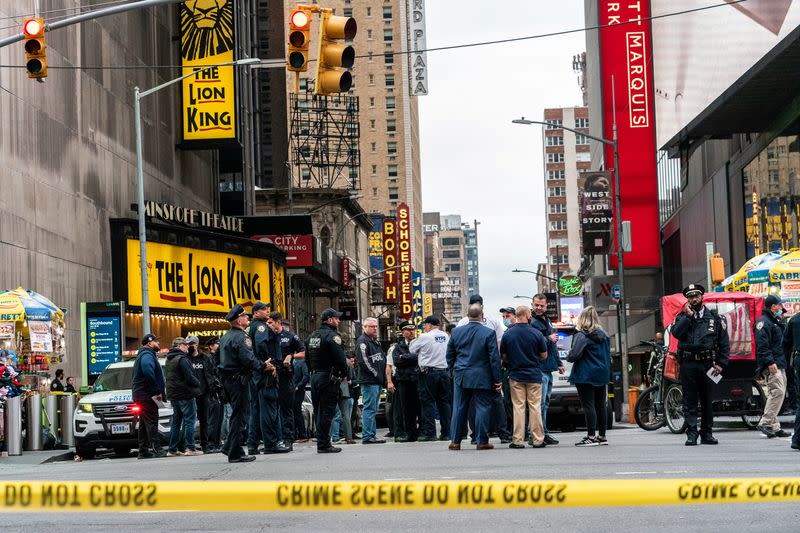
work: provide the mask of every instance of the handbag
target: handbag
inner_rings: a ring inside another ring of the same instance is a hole
[[[670,380],[675,381],[679,381],[680,364],[675,354],[671,353],[666,354],[663,376]]]

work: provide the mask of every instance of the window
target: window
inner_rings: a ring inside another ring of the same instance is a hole
[[[548,190],[548,197],[564,197],[565,195],[565,187],[549,187]]]
[[[391,177],[397,177],[398,175],[398,165],[394,164],[390,165],[388,165],[388,175]]]
[[[377,165],[372,165],[371,167],[371,171],[372,175],[376,175],[377,173]]]
[[[384,60],[386,65],[392,65],[394,62],[394,55],[391,53],[385,53],[384,56]]]
[[[565,171],[563,170],[549,170],[547,173],[547,179],[550,180],[561,180],[565,179]]]
[[[459,246],[461,243],[461,239],[457,237],[444,237],[446,238],[442,238],[442,246]]]
[[[371,130],[375,130],[376,128],[376,121],[375,119],[371,119],[370,122],[370,128]]]
[[[305,91],[307,89],[308,85],[308,79],[306,78],[301,78],[299,82],[299,87],[300,89]]]
[[[393,30],[391,29],[384,29],[384,42],[389,42],[393,41]]]
[[[562,119],[545,119],[545,121],[549,123],[545,128],[551,130],[556,129],[560,129],[563,124],[563,123]]]
[[[576,144],[579,145],[588,145],[590,140],[589,139],[586,135],[580,134],[576,134]]]
[[[301,156],[306,157],[304,158],[310,157],[311,151],[309,146],[307,145],[302,145],[299,150],[301,155]]]
[[[392,141],[394,142],[387,142],[387,150],[389,155],[396,155],[397,153],[397,142]]]
[[[397,129],[396,124],[396,120],[394,119],[391,119],[387,120],[387,132],[396,132]]]
[[[306,168],[302,168],[301,175],[302,179],[307,181],[311,179],[311,174],[310,169]]]
[[[565,220],[558,220],[554,221],[549,221],[548,226],[549,226],[549,230],[554,231],[566,230],[567,228],[567,221]]]
[[[460,257],[460,250],[444,250],[443,253],[442,257],[445,259],[459,259]]]
[[[546,139],[546,145],[549,146],[563,146],[564,142],[563,141],[563,137],[561,136],[547,136]]]
[[[395,97],[387,97],[386,100],[386,109],[395,109],[396,105],[396,101]]]
[[[389,187],[388,190],[389,196],[389,200],[397,200],[399,199],[399,195],[398,188],[396,187]]]
[[[367,32],[367,38],[368,40],[372,40],[373,38],[373,33],[372,29],[368,29]]]
[[[549,204],[549,213],[552,214],[562,214],[567,212],[567,209],[565,204]]]
[[[373,62],[373,52],[369,52],[368,55],[368,62]]]
[[[444,271],[447,272],[457,272],[461,271],[461,264],[457,263],[452,263],[454,264],[445,264],[444,267]]]
[[[366,13],[367,17],[371,17],[371,7],[367,7],[366,9]]]
[[[547,156],[547,163],[560,163],[564,162],[564,154],[562,153],[548,153]]]
[[[386,74],[385,77],[385,86],[388,87],[394,87],[395,85],[395,79],[394,74]],[[562,140],[562,145],[563,143],[563,138]]]
[[[591,160],[591,156],[590,152],[577,152],[576,155],[576,162],[590,162]]]
[[[393,208],[389,210],[389,217],[396,217],[397,213],[396,209]]]
[[[370,74],[368,75],[369,85],[372,86],[375,84],[374,79],[374,75],[372,74]]]
[[[556,238],[554,239],[550,239],[549,243],[549,247],[551,248],[560,247],[564,246],[565,248],[568,244],[568,239],[566,238]]]
[[[378,188],[373,186],[372,191],[373,198],[377,198],[378,196]]]
[[[773,183],[776,184],[780,182],[780,171],[778,170],[774,170],[770,169],[769,171],[768,169],[768,177],[769,183]]]
[[[588,128],[589,126],[589,119],[587,118],[576,118],[575,121],[575,128]]]
[[[568,255],[560,254],[562,255],[552,255],[551,258],[551,264],[568,264]]]
[[[369,106],[373,108],[375,107],[375,99],[374,97],[370,97],[369,100]]]
[[[353,13],[353,9],[351,8],[344,8],[343,11],[343,15],[347,17],[352,17]]]
[[[371,148],[371,152],[374,153],[376,152],[376,143],[372,142],[370,146]]]
[[[392,8],[384,5],[383,10],[383,18],[386,19],[391,19],[392,17]]]

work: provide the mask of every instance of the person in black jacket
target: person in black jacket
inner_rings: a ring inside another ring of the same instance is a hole
[[[765,375],[767,388],[767,399],[762,416],[758,425],[758,429],[769,438],[791,436],[786,432],[782,430],[778,418],[786,393],[786,377],[787,361],[783,348],[783,326],[780,321],[783,310],[780,298],[775,295],[770,295],[765,298],[765,304],[762,312],[762,316],[758,318],[755,324],[756,353],[759,371]]]
[[[221,385],[217,370],[218,364],[218,357],[216,353],[219,345],[219,337],[213,336],[205,342],[205,351],[201,352],[210,369],[213,374],[213,383],[212,381],[209,397],[209,431],[208,435],[209,449],[210,453],[215,453],[220,451],[221,447],[221,442],[224,408],[222,400]]]
[[[378,320],[374,318],[366,318],[363,322],[364,332],[357,338],[355,350],[357,366],[357,383],[359,384],[363,401],[362,420],[362,444],[375,444],[386,443],[385,439],[381,439],[376,436],[376,416],[381,388],[385,385],[386,374],[386,359],[381,347],[377,342],[378,332]]]
[[[702,414],[700,432],[701,443],[711,445],[719,444],[712,434],[713,419],[712,388],[716,384],[706,375],[710,371],[716,376],[722,374],[728,364],[729,348],[729,340],[725,321],[720,318],[718,314],[703,305],[704,286],[697,284],[690,284],[682,291],[687,300],[682,312],[677,315],[671,330],[672,335],[678,340],[678,357],[681,364],[680,373],[683,396],[683,412],[687,427],[687,439],[684,445],[695,446],[698,438],[697,421],[698,399],[702,405]]]
[[[794,378],[795,403],[800,395],[800,313],[796,313],[791,317],[786,326],[783,339],[783,347],[784,355],[790,363],[790,367],[793,368]],[[793,402],[791,408],[795,410],[794,430],[791,443],[791,449],[800,450],[800,407]],[[793,396],[789,396],[790,402]]]
[[[402,337],[388,349],[395,369],[393,380],[396,388],[394,405],[395,415],[395,442],[412,442],[417,441],[419,434],[419,426],[420,410],[418,386],[419,378],[418,355],[410,352],[410,344],[416,335],[416,326],[405,320],[398,324]]]
[[[305,359],[294,359],[293,364],[294,390],[293,411],[295,434],[295,441],[302,442],[307,441],[309,437],[308,428],[306,428],[303,414],[302,405],[305,399],[306,387],[310,381],[310,375]]]
[[[197,410],[197,417],[199,421],[200,439],[201,448],[204,453],[211,453],[211,448],[209,442],[209,414],[212,392],[213,391],[217,380],[215,370],[209,356],[198,349],[199,341],[198,337],[191,335],[186,337],[188,345],[188,353],[194,374],[200,384],[200,393],[195,399]]]
[[[173,414],[171,422],[169,447],[167,457],[202,455],[202,451],[196,450],[195,437],[195,424],[197,416],[195,399],[200,393],[200,382],[195,376],[188,354],[188,345],[186,339],[178,337],[173,340],[173,348],[167,353],[166,374],[167,398],[170,402],[173,410]],[[183,434],[186,451],[182,453],[178,449],[183,424]]]
[[[64,386],[62,382],[64,375],[63,369],[57,369],[55,373],[55,377],[51,383],[50,388],[51,392],[64,392]]]
[[[132,386],[132,399],[140,408],[138,431],[138,459],[146,459],[156,457],[163,457],[164,453],[160,444],[160,435],[158,431],[158,421],[159,409],[156,401],[162,402],[166,395],[164,378],[160,363],[156,355],[160,349],[159,337],[149,332],[142,340],[142,347],[139,351],[133,367]]]

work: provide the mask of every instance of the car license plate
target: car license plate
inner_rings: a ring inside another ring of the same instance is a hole
[[[130,433],[130,423],[120,423],[118,424],[111,424],[111,434],[126,434]]]

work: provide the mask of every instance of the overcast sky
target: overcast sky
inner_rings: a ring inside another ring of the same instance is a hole
[[[501,306],[526,304],[526,300],[513,300],[514,295],[532,295],[537,288],[534,275],[510,273],[515,268],[534,270],[546,255],[541,127],[510,124],[512,119],[524,116],[541,120],[544,108],[580,106],[582,102],[576,76],[572,70],[572,57],[585,49],[584,33],[505,44],[428,53],[429,95],[419,98],[424,211],[438,211],[444,214],[460,214],[466,222],[477,218],[480,268],[480,291],[493,315]],[[463,0],[459,3],[430,1],[426,2],[427,46],[433,47],[538,34],[583,27],[583,1],[553,2],[545,0],[518,0],[500,4]]]

